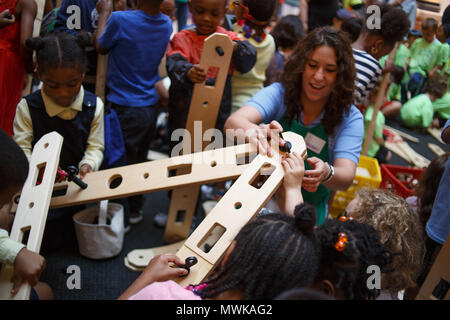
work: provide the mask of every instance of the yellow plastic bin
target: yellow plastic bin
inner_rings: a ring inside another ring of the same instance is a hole
[[[379,188],[382,180],[380,167],[377,159],[361,155],[359,161],[358,167],[352,184],[347,190],[343,191],[337,191],[334,198],[333,202],[329,210],[329,214],[334,218],[343,213],[347,205],[354,197],[357,190],[363,187]]]

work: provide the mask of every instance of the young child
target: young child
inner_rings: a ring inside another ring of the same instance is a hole
[[[103,54],[109,53],[109,61],[106,85],[109,91],[106,98],[109,104],[116,112],[120,121],[125,147],[128,164],[134,164],[147,161],[147,155],[155,130],[158,111],[157,105],[159,98],[155,86],[159,79],[158,67],[165,52],[172,32],[172,21],[168,16],[160,12],[160,6],[163,0],[144,0],[139,2],[136,10],[120,11],[112,12],[111,3],[106,0],[100,0],[97,4],[97,9],[99,13],[97,33],[95,39],[95,44],[97,51]],[[144,199],[142,195],[129,197],[130,215],[130,223],[134,224],[143,220],[142,210]]]
[[[415,40],[410,49],[410,58],[406,65],[406,68],[410,75],[407,87],[413,97],[423,92],[426,81],[432,75],[439,69],[443,68],[443,63],[441,53],[441,46],[440,42],[436,40],[436,33],[438,28],[438,24],[436,20],[432,18],[427,18],[422,25],[422,37]]]
[[[272,33],[271,33],[275,41],[276,46],[276,50],[266,70],[266,79],[263,86],[268,86],[274,82],[277,82],[280,73],[283,69],[286,61],[297,43],[303,38],[305,34],[301,20],[297,15],[286,15],[280,19],[273,29]]]
[[[33,22],[36,15],[37,9],[36,3],[31,0],[8,0],[0,2],[0,97],[0,128],[4,129],[11,137],[13,134],[13,122],[17,104],[21,98],[24,85],[24,78],[25,72],[32,73],[32,52],[26,49],[25,42],[27,38],[32,36],[33,26]]]
[[[315,232],[317,238],[320,244],[320,260],[318,273],[314,281],[313,288],[337,299],[352,300],[359,300],[374,299],[379,295],[379,291],[375,288],[369,288],[368,283],[368,279],[374,273],[369,271],[368,266],[375,265],[379,267],[382,275],[387,271],[385,269],[391,261],[392,257],[390,252],[386,248],[381,241],[377,231],[372,227],[366,224],[357,222],[356,220],[346,221],[342,221],[338,219],[329,219],[322,225],[317,228]]]
[[[431,126],[433,119],[434,112],[432,104],[435,100],[441,98],[447,90],[447,79],[443,76],[436,73],[428,79],[425,92],[416,96],[408,101],[401,107],[400,114],[403,124],[408,127],[415,128],[427,128]]]
[[[211,299],[267,300],[274,299],[283,292],[290,289],[310,286],[316,273],[318,258],[317,244],[314,235],[315,213],[312,207],[301,204],[295,210],[294,217],[279,213],[275,213],[259,216],[247,224],[242,228],[212,272],[202,284],[184,288],[172,281],[178,276],[186,274],[186,270],[169,267],[168,263],[172,262],[179,265],[184,263],[174,255],[159,255],[152,259],[144,271],[134,283],[121,295],[118,299],[143,300],[156,299],[160,300],[177,299],[190,300]]]
[[[367,156],[377,159],[379,163],[388,163],[391,157],[391,152],[386,148],[384,146],[385,141],[383,135],[383,128],[385,124],[385,117],[382,111],[379,110],[376,117],[374,130],[372,140],[369,147]],[[364,121],[365,133],[364,142],[366,139],[368,130],[373,116],[375,100],[376,100],[380,87],[376,86],[370,94],[370,103],[366,109],[364,116]]]
[[[382,69],[378,61],[382,57],[390,53],[394,47],[396,42],[401,40],[409,33],[409,21],[405,12],[399,8],[393,8],[385,4],[377,5],[380,10],[381,18],[380,24],[381,28],[371,28],[367,17],[364,22],[361,32],[357,40],[352,43],[356,69],[355,92],[355,97],[354,101],[356,106],[363,110],[369,93],[377,83],[382,73]],[[389,66],[385,66],[384,70],[389,72],[393,65]]]
[[[10,138],[6,132],[0,129],[0,170],[0,266],[0,270],[3,263],[14,266],[14,276],[16,280],[12,293],[15,294],[19,291],[20,285],[24,282],[29,283],[32,287],[30,299],[38,299],[43,300],[52,299],[52,290],[46,283],[38,282],[41,274],[45,267],[45,259],[40,255],[27,249],[24,244],[11,240],[8,236],[8,231],[12,225],[12,220],[10,223],[10,210],[14,195],[21,191],[27,177],[29,168],[27,159],[24,153],[18,145]]]
[[[363,22],[361,18],[357,17],[354,17],[346,19],[341,23],[340,30],[346,32],[349,37],[349,39],[350,43],[351,43],[355,42],[358,38],[361,32],[362,28],[362,24]]]
[[[391,272],[382,276],[381,283],[382,295],[379,299],[398,299],[398,292],[414,286],[422,266],[424,250],[423,228],[420,222],[419,215],[409,206],[405,200],[389,191],[381,189],[360,188],[355,197],[348,205],[346,209],[347,215],[354,218],[359,222],[368,224],[377,230],[382,244],[384,244],[389,251],[394,254],[392,262],[386,266]]]
[[[275,40],[271,34],[269,25],[276,6],[276,0],[236,0],[231,3],[236,7],[236,15],[237,23],[233,25],[233,30],[238,33],[239,37],[248,41],[256,49],[257,55],[257,59],[256,63],[252,69],[244,74],[235,70],[231,80],[232,90],[232,112],[234,112],[244,105],[247,101],[263,87],[266,79],[265,74],[271,60],[275,52]]]
[[[29,159],[35,143],[44,135],[55,130],[64,137],[59,166],[66,171],[68,166],[78,166],[81,179],[91,172],[98,170],[103,161],[104,141],[104,108],[102,100],[83,88],[82,83],[86,71],[87,59],[83,48],[90,43],[89,35],[80,32],[76,38],[68,33],[59,33],[40,38],[31,38],[26,41],[27,47],[36,51],[37,61],[37,74],[43,85],[41,90],[36,91],[22,99],[18,105],[14,125],[14,139],[24,151]],[[78,206],[52,210],[49,211],[43,242],[43,251],[52,251],[51,247],[73,243],[75,236],[72,215],[82,208]],[[61,236],[66,238],[57,240],[52,238]]]
[[[204,70],[199,66],[204,40],[213,33],[221,33],[227,35],[233,42],[233,50],[232,61],[228,74],[216,123],[216,128],[222,130],[225,121],[231,113],[231,76],[234,69],[244,74],[252,69],[256,61],[256,52],[249,42],[241,39],[235,32],[229,31],[220,26],[227,10],[227,0],[190,0],[188,3],[195,27],[191,29],[186,29],[174,35],[170,43],[166,54],[167,60],[167,69],[171,84],[169,91],[169,117],[168,121],[169,137],[176,128],[185,128],[193,89],[195,83],[201,83],[212,76],[205,73],[209,70]],[[178,141],[170,141],[171,150]]]

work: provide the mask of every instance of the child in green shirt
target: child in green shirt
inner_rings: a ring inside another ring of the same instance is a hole
[[[405,103],[400,110],[400,114],[404,125],[411,128],[428,128],[432,124],[434,111],[432,103],[443,96],[447,90],[447,79],[443,76],[439,74],[434,74],[428,80],[425,92],[416,96]]]
[[[437,21],[432,18],[427,18],[422,25],[422,38],[418,38],[413,44],[410,49],[410,57],[407,66],[410,76],[407,87],[413,97],[423,92],[423,89],[427,78],[434,74],[437,70],[442,68],[443,66],[441,54],[441,43],[435,38],[438,27]]]

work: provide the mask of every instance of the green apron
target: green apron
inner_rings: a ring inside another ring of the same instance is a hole
[[[305,137],[309,133],[310,133],[322,139],[326,142],[319,154],[309,149],[308,150],[308,157],[316,157],[325,162],[329,162],[328,143],[328,135],[326,134],[324,126],[321,124],[311,128],[299,125],[297,121],[293,120],[290,125],[287,123],[287,119],[283,117],[280,122],[284,131],[291,131]],[[316,192],[309,192],[303,189],[301,189],[304,201],[312,205],[316,208],[317,216],[317,225],[321,225],[325,221],[327,204],[330,194],[330,190],[321,184],[320,184]],[[309,164],[305,159],[305,170],[311,170]]]

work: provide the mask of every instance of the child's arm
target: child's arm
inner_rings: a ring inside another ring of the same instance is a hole
[[[103,151],[105,150],[104,133],[104,107],[103,103],[100,98],[97,98],[97,104],[95,114],[91,124],[91,128],[89,136],[87,142],[87,146],[83,157],[79,164],[79,175],[82,180],[88,172],[100,170],[99,169],[103,159]]]
[[[34,0],[19,0],[16,6],[16,13],[20,15],[20,41],[24,55],[25,66],[27,73],[33,73],[32,49],[30,50],[25,46],[25,42],[28,38],[32,37],[35,17],[37,12],[37,6]]]
[[[305,169],[304,165],[304,161],[301,156],[300,156],[294,152],[292,154],[288,154],[282,161],[282,163],[285,173],[282,187],[277,194],[277,200],[278,204],[282,211],[289,215],[293,215],[294,213],[295,206],[301,203],[303,203],[303,199],[301,191],[301,187]]]
[[[14,287],[11,293],[14,295],[18,292],[22,284],[25,282],[29,283],[31,286],[35,286],[39,280],[41,274],[45,267],[45,259],[40,255],[29,250],[22,244],[9,238],[7,231],[0,229],[0,262],[15,266],[14,267],[14,272],[13,277]]]
[[[154,282],[161,282],[171,280],[181,276],[187,275],[187,270],[183,268],[170,267],[168,263],[173,263],[176,265],[184,265],[184,262],[177,256],[173,254],[164,254],[162,255],[158,255],[153,258],[142,273],[118,299],[119,300],[126,300],[137,293],[145,287],[150,284]]]
[[[94,45],[98,53],[104,54],[108,53],[109,49],[107,49],[101,46],[99,40],[100,38],[103,34],[106,29],[107,23],[108,20],[112,12],[113,4],[112,5],[112,0],[100,0],[97,2],[98,20],[98,25],[97,30],[95,34],[94,41]]]
[[[257,55],[255,48],[247,41],[238,40],[234,40],[233,52],[232,59],[234,66],[236,70],[243,74],[249,72],[253,68],[256,63]]]
[[[29,113],[28,106],[26,100],[22,99],[19,103],[17,107],[13,125],[14,133],[14,140],[20,147],[23,150],[29,161],[31,160],[32,151],[33,133],[33,127],[31,117]]]

